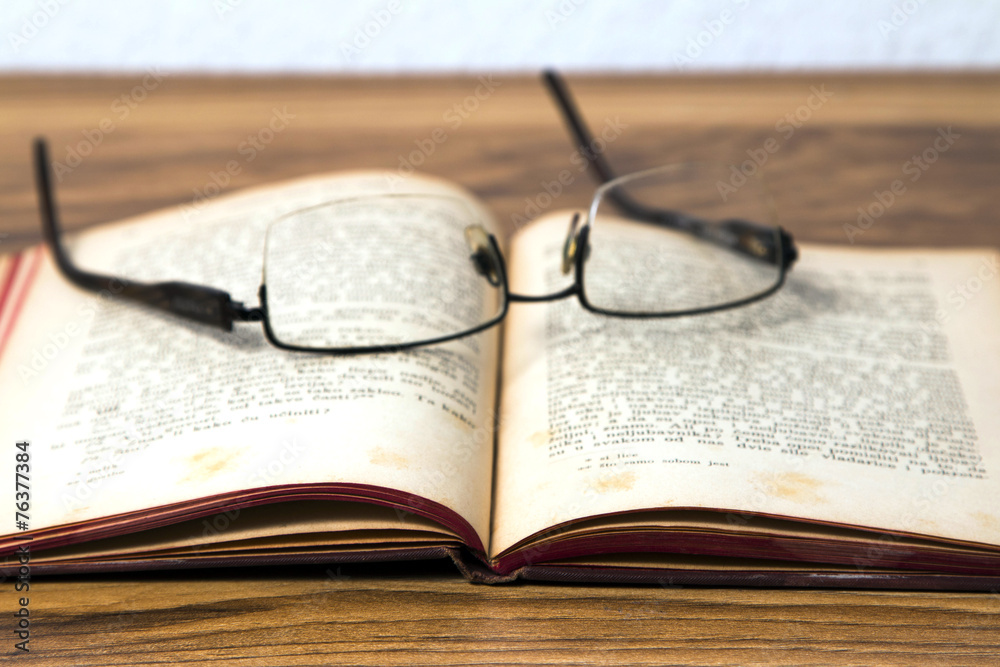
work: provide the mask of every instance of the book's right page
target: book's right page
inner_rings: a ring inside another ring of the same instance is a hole
[[[911,250],[804,246],[783,290],[762,302],[727,312],[668,320],[623,320],[586,312],[575,298],[552,304],[513,304],[505,334],[501,419],[491,550],[494,557],[568,522],[599,515],[660,508],[724,510],[729,518],[761,514],[1000,546],[1000,257],[995,250]],[[512,290],[522,294],[551,293],[573,281],[558,268],[570,213],[551,213],[514,237],[511,253]],[[663,274],[650,281],[648,288],[666,290],[683,277]]]

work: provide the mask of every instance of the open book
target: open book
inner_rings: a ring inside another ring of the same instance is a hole
[[[28,548],[32,574],[278,563],[337,562],[451,557],[472,580],[544,579],[750,585],[804,585],[997,589],[1000,585],[1000,259],[996,250],[877,250],[806,246],[783,291],[764,301],[726,312],[671,320],[622,320],[585,312],[574,299],[550,304],[514,304],[501,329],[406,353],[348,356],[297,354],[270,347],[255,324],[224,333],[81,290],[61,277],[43,246],[0,260],[0,436],[11,478],[22,461],[23,513],[0,527],[5,572],[14,573]],[[79,264],[137,280],[187,280],[226,289],[235,297],[255,302],[266,225],[285,212],[339,198],[385,191],[386,174],[363,172],[310,178],[218,198],[197,209],[174,209],[90,230],[71,240]],[[511,289],[523,294],[552,293],[569,280],[557,270],[571,212],[553,212],[517,231],[508,250]],[[407,191],[461,197],[488,230],[497,228],[482,204],[454,185],[423,177],[407,179]]]

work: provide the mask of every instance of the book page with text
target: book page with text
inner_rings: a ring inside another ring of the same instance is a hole
[[[575,298],[548,305],[514,304],[506,328],[492,556],[558,524],[600,514],[659,508],[700,508],[774,515],[1000,545],[1000,321],[1000,256],[994,251],[884,250],[805,246],[782,291],[760,303],[725,312],[667,320],[626,320],[587,313]],[[549,293],[572,282],[558,270],[570,213],[553,214],[521,231],[512,243],[512,291],[529,294]],[[660,275],[647,288],[666,290],[681,276]],[[622,226],[623,238],[646,232]]]
[[[40,266],[0,364],[0,429],[6,441],[28,440],[31,448],[33,500],[31,528],[44,528],[249,489],[312,483],[347,483],[385,487],[440,503],[465,519],[485,545],[488,536],[492,471],[492,431],[498,335],[495,330],[443,345],[404,353],[339,357],[281,351],[266,343],[259,323],[238,324],[230,334],[74,287],[57,272],[43,247],[28,252]],[[267,224],[284,213],[326,201],[388,192],[386,174],[362,172],[305,179],[205,201],[94,229],[68,240],[75,259],[83,268],[147,282],[178,280],[224,289],[237,300],[256,306]],[[489,230],[491,216],[462,189],[430,178],[412,178],[398,191],[459,197]],[[390,245],[397,242],[391,229],[371,229]],[[442,257],[426,257],[440,272]],[[468,262],[467,254],[457,253],[455,262]]]

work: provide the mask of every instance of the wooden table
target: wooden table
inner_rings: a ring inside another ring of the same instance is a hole
[[[35,580],[31,589],[31,659],[43,664],[85,665],[219,662],[238,665],[325,664],[611,663],[812,664],[818,663],[981,664],[1000,661],[1000,594],[518,585],[487,588],[466,583],[445,563],[419,565],[235,570]],[[572,168],[570,144],[542,87],[531,77],[365,78],[161,78],[156,72],[115,78],[0,77],[0,250],[14,250],[39,239],[29,164],[29,139],[40,132],[50,138],[54,159],[69,166],[58,187],[66,224],[73,228],[193,200],[234,159],[240,167],[227,190],[325,170],[417,167],[461,183],[483,197],[510,229],[562,169]],[[780,77],[570,77],[575,93],[592,125],[618,124],[622,129],[606,149],[620,172],[684,160],[763,160],[782,221],[800,240],[874,244],[1000,246],[1000,81],[993,75],[859,76],[812,74]],[[898,178],[907,188],[860,233],[852,233],[861,211],[869,211]],[[557,197],[553,207],[581,206],[588,202],[593,184],[580,175]],[[287,126],[271,135],[263,131],[277,112],[286,115]],[[15,592],[2,583],[3,609],[14,610]],[[258,139],[252,161],[244,141]]]

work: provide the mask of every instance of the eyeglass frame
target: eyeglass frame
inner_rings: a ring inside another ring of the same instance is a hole
[[[471,258],[475,262],[488,262],[496,274],[502,302],[499,313],[490,320],[460,332],[419,341],[360,347],[319,348],[288,344],[278,339],[268,317],[265,279],[258,290],[259,306],[247,307],[221,289],[179,281],[141,283],[85,271],[74,264],[64,246],[55,198],[47,143],[44,137],[36,137],[33,143],[33,157],[43,234],[58,268],[65,278],[78,287],[97,292],[112,290],[119,296],[183,318],[230,332],[235,322],[262,322],[265,336],[271,345],[286,351],[339,355],[395,352],[443,343],[479,333],[499,324],[507,315],[510,303],[552,302],[576,295],[584,309],[599,315],[628,318],[667,318],[705,314],[741,307],[768,297],[783,286],[787,273],[799,255],[791,234],[783,229],[740,220],[725,221],[729,235],[719,237],[710,223],[678,212],[647,207],[614,188],[628,179],[656,172],[659,168],[618,177],[600,152],[592,150],[593,136],[583,119],[562,77],[554,71],[543,72],[543,80],[590,170],[600,183],[584,223],[579,226],[579,213],[573,215],[563,252],[563,272],[574,269],[574,282],[560,291],[546,295],[521,295],[510,292],[505,261],[495,236],[487,233],[488,247],[478,249]],[[634,312],[614,311],[594,306],[587,298],[584,288],[584,266],[589,251],[588,238],[597,202],[606,196],[620,208],[641,221],[683,231],[777,266],[778,276],[775,284],[765,291],[739,300],[701,308],[662,312]]]

